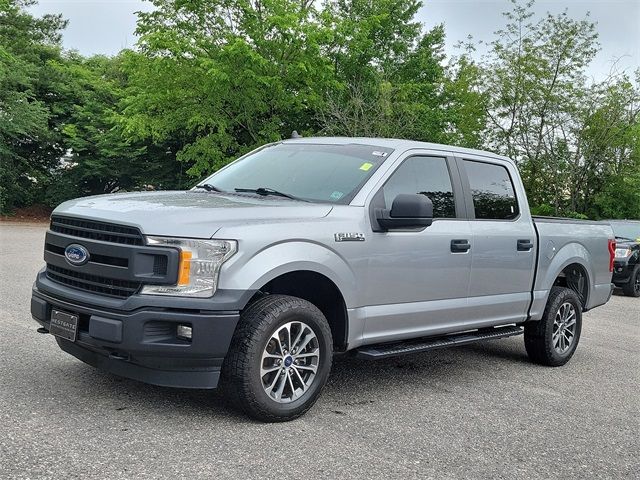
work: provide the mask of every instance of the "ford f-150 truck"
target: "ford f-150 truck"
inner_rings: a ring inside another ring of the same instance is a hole
[[[582,313],[610,300],[615,250],[614,234],[607,223],[532,217],[516,165],[510,159],[487,152],[402,140],[358,138],[298,138],[264,146],[227,165],[189,191],[124,193],[83,198],[62,203],[53,213],[44,248],[45,267],[37,274],[30,309],[41,333],[52,333],[61,349],[89,364],[121,376],[163,386],[212,389],[220,385],[247,414],[264,421],[283,421],[299,417],[313,405],[327,381],[334,352],[350,352],[364,359],[375,359],[521,334],[530,360],[548,366],[562,366],[573,356],[581,335]]]

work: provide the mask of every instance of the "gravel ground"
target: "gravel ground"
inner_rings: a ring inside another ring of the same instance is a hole
[[[316,406],[303,418],[287,424],[258,424],[233,411],[216,392],[177,390],[150,386],[100,372],[60,351],[51,336],[38,334],[29,312],[31,283],[42,262],[43,225],[1,223],[0,234],[0,478],[289,478],[640,478],[640,300],[615,295],[609,304],[586,314],[581,343],[572,361],[563,368],[539,367],[528,363],[521,337],[507,339],[373,363],[346,356],[337,358],[328,386]]]

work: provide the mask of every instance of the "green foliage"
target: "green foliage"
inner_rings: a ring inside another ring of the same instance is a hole
[[[114,57],[85,57],[60,49],[60,35],[67,22],[55,14],[36,19],[25,10],[33,0],[0,0],[0,212],[42,201],[53,205],[72,197],[125,190],[184,188],[240,155],[266,143],[288,137],[294,129],[305,135],[378,136],[430,141],[498,151],[514,158],[520,167],[533,213],[584,218],[640,218],[640,71],[634,79],[618,74],[598,84],[588,83],[583,72],[598,50],[596,27],[589,19],[573,20],[565,13],[534,20],[531,4],[514,2],[486,55],[479,59],[470,40],[460,56],[447,59],[444,54],[445,28],[439,25],[428,32],[415,18],[421,3],[417,0],[205,0],[152,0],[155,10],[139,14],[137,33],[140,39],[136,50],[124,50]]]
[[[127,69],[131,78],[121,122],[127,135],[143,140],[162,141],[179,138],[183,145],[176,158],[188,165],[190,174],[199,177],[221,167],[231,159],[265,143],[288,137],[293,130],[310,134],[396,137],[445,142],[456,137],[466,144],[477,144],[482,121],[469,120],[467,102],[475,96],[467,90],[480,77],[470,63],[456,70],[457,77],[449,82],[444,64],[444,30],[442,26],[425,33],[414,17],[421,3],[413,0],[387,0],[375,2],[360,0],[327,2],[320,7],[312,1],[273,0],[249,2],[220,0],[187,2],[155,0],[156,11],[141,14],[138,27],[141,54],[131,56]],[[482,108],[474,111],[483,116]]]
[[[175,188],[184,187],[184,179],[170,144],[146,144],[130,139],[124,135],[118,122],[119,108],[128,79],[122,68],[126,54],[112,58],[98,56],[86,59],[73,54],[54,66],[56,71],[75,94],[74,103],[68,112],[65,124],[62,129],[63,139],[69,152],[58,167],[53,172],[53,180],[47,192],[46,200],[48,204],[55,205],[61,201],[77,196],[143,188],[150,185],[154,188]]]
[[[163,141],[179,138],[182,146],[177,158],[189,165],[189,174],[198,177],[222,166],[231,159],[265,143],[280,139],[295,129],[306,131],[317,129],[314,118],[324,90],[331,87],[331,65],[320,49],[329,42],[331,32],[319,22],[314,3],[285,0],[254,2],[217,0],[184,2],[164,0],[154,0],[155,11],[141,15],[138,25],[141,55],[130,55],[127,71],[131,77],[121,121],[125,132],[135,138]]]
[[[488,119],[487,112],[489,97],[481,89],[483,75],[480,67],[471,60],[470,52],[455,59],[450,66],[444,86],[445,90],[443,97],[446,112],[445,143],[472,148],[484,148],[486,139],[485,135]]]
[[[138,142],[124,135],[119,125],[120,104],[128,79],[122,68],[124,53],[116,58],[96,57],[86,59],[75,53],[63,52],[59,45],[61,31],[67,23],[58,16],[32,17],[24,8],[34,2],[13,0],[2,5],[0,17],[0,213],[10,212],[13,208],[36,203],[44,203],[54,206],[64,200],[78,196],[151,186],[155,188],[182,188],[188,183],[181,164],[175,161],[179,147],[174,141],[160,142]]]
[[[488,101],[488,118],[487,139],[490,147],[517,160],[533,209],[554,215],[604,217],[615,217],[624,212],[636,217],[640,216],[631,181],[624,179],[637,173],[637,164],[632,160],[638,144],[632,132],[638,129],[638,88],[625,76],[611,77],[601,84],[587,85],[584,71],[598,51],[596,28],[588,19],[576,20],[569,18],[566,12],[556,16],[548,15],[534,23],[531,1],[523,5],[513,0],[513,9],[505,14],[508,23],[497,35],[488,57],[481,66],[484,73],[483,91]],[[625,204],[613,209],[618,200]]]
[[[60,57],[59,32],[65,22],[58,16],[45,16],[38,20],[23,11],[25,7],[34,3],[29,1],[11,0],[0,4],[0,213],[7,212],[15,206],[25,205],[37,200],[48,177],[49,170],[56,162],[61,153],[57,143],[58,136],[55,130],[59,117],[56,77],[51,75],[49,62]]]
[[[320,113],[322,133],[330,135],[395,137],[429,141],[443,141],[447,121],[444,102],[445,70],[443,64],[444,31],[441,25],[424,34],[405,18],[417,8],[414,1],[399,10],[406,13],[397,17],[386,12],[385,21],[370,22],[366,18],[357,18],[351,9],[347,27],[341,33],[344,37],[332,53],[338,89],[328,93]],[[348,15],[348,11],[334,13],[338,19]],[[373,8],[380,8],[386,4],[375,2]],[[380,23],[391,32],[375,30],[381,27]],[[381,57],[379,52],[387,52],[388,56]],[[359,29],[354,24],[364,24]]]

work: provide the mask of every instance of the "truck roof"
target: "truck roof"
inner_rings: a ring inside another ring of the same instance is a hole
[[[508,157],[487,151],[434,143],[392,138],[356,137],[303,137],[283,140],[281,143],[306,143],[310,144],[317,143],[341,145],[351,144],[355,143],[376,146],[398,150],[406,150],[418,148],[465,154],[471,154],[504,160],[513,163],[515,162]]]

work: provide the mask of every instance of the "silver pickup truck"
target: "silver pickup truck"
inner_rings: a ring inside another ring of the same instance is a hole
[[[157,385],[187,388],[216,388],[220,383],[247,414],[264,421],[283,421],[299,417],[313,405],[327,381],[334,352],[349,352],[370,360],[522,334],[526,350],[533,362],[551,366],[563,365],[572,357],[580,338],[582,313],[609,301],[615,250],[614,233],[607,223],[531,217],[517,168],[510,159],[486,152],[412,141],[362,138],[313,138],[288,140],[264,146],[229,164],[189,191],[125,193],[84,198],[65,202],[53,212],[44,247],[45,268],[37,274],[30,309],[41,333],[52,333],[61,349],[91,365],[113,373]]]

